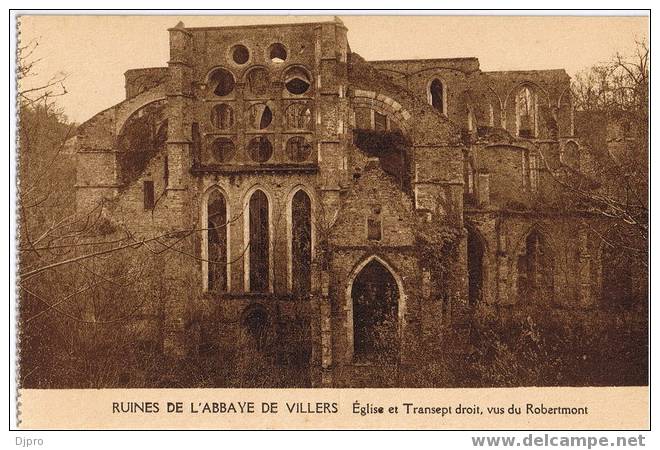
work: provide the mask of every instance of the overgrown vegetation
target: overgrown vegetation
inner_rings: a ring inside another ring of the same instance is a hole
[[[502,311],[481,314],[473,321],[470,342],[471,351],[467,355],[448,348],[441,349],[432,357],[424,354],[411,365],[398,367],[386,366],[380,372],[388,381],[387,386],[424,387],[508,387],[531,386],[597,386],[648,385],[648,351],[646,325],[631,316],[594,312],[586,319],[584,311],[572,311],[540,309],[535,311],[517,312],[510,318]]]

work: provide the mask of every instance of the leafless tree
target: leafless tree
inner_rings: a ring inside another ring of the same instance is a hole
[[[576,76],[572,86],[574,106],[576,110],[576,125],[593,161],[592,172],[587,174],[600,187],[594,188],[592,183],[582,183],[556,175],[556,169],[544,158],[546,169],[570,196],[575,205],[601,215],[609,225],[606,231],[597,230],[606,246],[633,258],[641,264],[646,265],[648,254],[648,145],[650,52],[646,42],[638,41],[633,55],[617,54],[608,62],[591,67]]]

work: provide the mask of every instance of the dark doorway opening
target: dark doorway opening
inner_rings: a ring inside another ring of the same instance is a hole
[[[397,359],[399,347],[398,324],[398,304],[399,294],[397,284],[393,276],[385,266],[374,259],[366,265],[354,280],[351,293],[353,303],[354,361],[361,362],[373,361],[390,362]]]

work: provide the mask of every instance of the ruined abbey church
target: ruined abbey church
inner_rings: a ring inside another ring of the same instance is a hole
[[[169,30],[170,52],[166,67],[128,70],[125,74],[126,99],[80,125],[76,139],[77,173],[76,207],[79,212],[103,205],[104,214],[112,225],[146,241],[156,236],[169,248],[162,260],[157,322],[160,350],[173,358],[201,357],[222,358],[231,352],[247,355],[269,354],[279,364],[308,365],[314,386],[341,386],[368,374],[373,365],[409,365],[440,352],[468,352],[470,316],[479,308],[502,314],[531,307],[590,311],[601,307],[606,289],[609,299],[629,296],[636,283],[608,288],[601,241],[596,234],[601,219],[567,205],[561,182],[591,186],[589,151],[576,132],[569,77],[564,70],[482,72],[477,58],[366,61],[350,48],[345,25],[337,19],[327,22],[281,25],[187,28],[182,22]]]

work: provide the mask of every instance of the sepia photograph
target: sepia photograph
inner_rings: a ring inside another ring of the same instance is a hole
[[[622,16],[182,15],[21,15],[17,17],[17,273],[18,389],[29,390],[240,388],[423,388],[648,387],[649,381],[649,146],[650,16]]]

